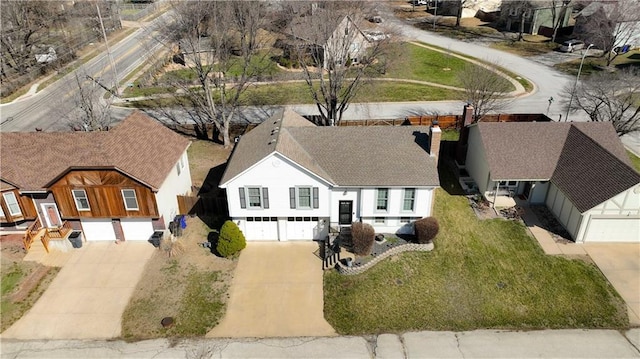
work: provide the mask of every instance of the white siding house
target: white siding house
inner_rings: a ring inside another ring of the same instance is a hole
[[[428,128],[412,127],[376,128],[318,127],[291,111],[282,110],[242,137],[232,155],[219,187],[226,189],[230,216],[239,226],[248,240],[278,240],[282,241],[324,239],[328,234],[330,227],[348,226],[357,221],[371,223],[377,232],[412,233],[411,221],[431,215],[435,188],[439,185],[437,171],[437,159],[433,150],[425,150],[426,146],[439,147],[439,128],[430,130],[437,135],[427,136]],[[429,137],[435,140],[425,142]]]
[[[484,196],[498,207],[501,198],[519,196],[530,204],[545,204],[576,242],[640,242],[640,174],[634,170],[619,139],[610,123],[555,123],[551,122],[527,123],[480,123],[467,127],[469,140],[466,161],[466,169]]]

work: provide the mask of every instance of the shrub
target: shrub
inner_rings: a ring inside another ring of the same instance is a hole
[[[246,247],[246,240],[242,232],[239,228],[233,221],[227,220],[222,226],[220,232],[218,240],[216,249],[219,254],[224,257],[228,257],[233,255],[240,251]]]
[[[352,225],[351,230],[353,247],[353,251],[355,255],[365,256],[370,254],[373,247],[374,242],[375,238],[375,231],[373,227],[369,224],[358,222],[354,222]]]
[[[423,218],[415,222],[415,232],[418,242],[422,244],[431,243],[439,231],[439,225],[437,219],[434,217],[426,217],[428,218]]]

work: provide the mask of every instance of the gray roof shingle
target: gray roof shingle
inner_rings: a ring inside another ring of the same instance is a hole
[[[226,183],[273,152],[277,152],[302,166],[333,185],[342,186],[439,186],[436,160],[428,154],[428,127],[409,126],[395,127],[380,126],[364,127],[317,127],[291,110],[282,110],[244,136],[240,140],[229,162],[221,183]],[[269,145],[264,145],[272,140],[276,141]]]
[[[189,140],[177,134],[143,113],[136,111],[111,130],[102,132],[56,132],[0,133],[0,177],[24,190],[43,190],[53,181],[71,169],[116,169],[156,190],[160,187],[165,179],[189,144]]]

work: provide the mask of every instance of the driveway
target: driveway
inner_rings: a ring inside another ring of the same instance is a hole
[[[640,244],[633,243],[633,244],[614,243],[610,244],[584,244],[583,247],[609,281],[614,287],[627,304],[630,323],[633,326],[640,326]]]
[[[207,333],[207,337],[290,337],[313,336],[336,336],[335,330],[325,321],[323,314],[323,275],[320,259],[312,253],[319,248],[315,242],[250,242],[241,253],[231,286],[226,314],[220,324]]]
[[[107,339],[121,336],[121,317],[154,249],[149,243],[132,241],[119,243],[109,242],[88,242],[80,249],[74,249],[71,257],[55,278],[42,296],[24,316],[2,334],[2,338],[29,339]]]

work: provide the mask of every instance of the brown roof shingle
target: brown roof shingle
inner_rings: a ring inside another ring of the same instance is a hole
[[[407,126],[399,127],[374,126],[370,127],[317,127],[291,110],[282,110],[244,136],[235,149],[221,182],[223,185],[273,152],[277,152],[290,159],[332,184],[340,186],[439,186],[436,160],[428,154],[428,127]]]
[[[156,190],[161,186],[164,180],[189,144],[189,140],[177,134],[143,113],[136,111],[111,130],[103,132],[68,132],[0,133],[0,178],[17,185],[23,190],[43,190],[54,180],[72,168],[106,168],[119,170]]]
[[[631,167],[631,163],[611,123],[607,122],[560,123],[554,122],[534,123],[485,123],[481,122],[477,124],[489,167],[491,180],[550,180],[564,193],[582,213],[609,199],[640,182],[640,175]]]

